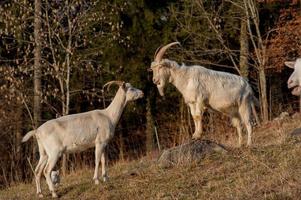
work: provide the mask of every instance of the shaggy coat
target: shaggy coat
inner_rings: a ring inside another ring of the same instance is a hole
[[[251,125],[251,114],[253,110],[255,117],[257,117],[254,106],[254,98],[252,90],[250,86],[246,80],[240,76],[229,73],[211,70],[198,65],[190,66],[186,66],[185,64],[179,65],[174,61],[163,59],[152,62],[151,69],[153,72],[153,82],[156,84],[160,94],[164,96],[164,88],[167,82],[171,83],[179,90],[190,109],[195,125],[195,131],[193,135],[193,139],[198,139],[201,137],[202,129],[202,119],[203,113],[207,107],[208,108],[218,111],[227,115],[232,118],[232,124],[236,127],[239,138],[239,146],[241,146],[242,140],[241,132],[242,130],[241,123],[243,123],[247,129],[248,135],[247,145],[251,145],[252,126]]]
[[[169,69],[170,73],[169,82],[173,84],[182,94],[184,98],[186,103],[190,103],[199,101],[205,103],[207,107],[228,114],[232,114],[230,107],[236,107],[242,103],[244,97],[252,95],[252,90],[248,83],[245,79],[240,76],[224,72],[216,71],[207,69],[203,67],[195,65],[187,67],[184,64],[180,66],[173,61],[169,61],[166,59],[162,61],[170,66]]]

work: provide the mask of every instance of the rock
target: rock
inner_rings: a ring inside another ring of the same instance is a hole
[[[301,128],[297,128],[292,131],[288,133],[286,140],[289,142],[296,144],[298,143],[299,145],[301,142]]]
[[[289,134],[290,136],[295,137],[300,137],[301,135],[301,128],[297,128],[295,129],[291,132]]]
[[[300,119],[300,115],[301,117],[300,112],[297,112],[293,114],[292,117],[294,119]]]
[[[58,186],[60,183],[60,178],[59,174],[60,176],[59,170],[55,170],[57,171],[51,171],[51,177],[52,183],[56,186]]]
[[[289,113],[287,112],[282,112],[279,116],[273,119],[275,121],[279,121],[283,120],[288,117],[289,117]]]
[[[211,141],[207,140],[197,140],[195,141],[191,141],[187,143],[168,149],[163,152],[158,160],[158,165],[161,167],[168,167],[179,164],[182,164],[201,161],[204,156],[215,152],[225,153],[227,151],[223,146]]]

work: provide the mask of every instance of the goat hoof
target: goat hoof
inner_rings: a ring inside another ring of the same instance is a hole
[[[109,178],[107,177],[109,176],[103,176],[103,182],[107,182]]]
[[[202,139],[201,138],[201,136],[192,136],[192,140],[194,141]]]
[[[95,185],[99,185],[99,180],[97,179],[95,179],[94,183],[95,181]]]
[[[43,198],[44,197],[42,193],[38,193],[38,197],[41,198]]]
[[[58,195],[54,192],[52,192],[52,198],[58,198]]]

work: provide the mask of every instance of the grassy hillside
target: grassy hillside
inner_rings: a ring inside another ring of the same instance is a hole
[[[93,173],[93,169],[81,170],[62,178],[61,183],[58,189],[58,194],[62,197],[59,199],[155,199],[232,199],[301,199],[301,139],[287,137],[292,130],[301,126],[301,117],[297,116],[294,118],[286,118],[279,121],[274,121],[268,124],[263,125],[255,130],[254,139],[255,145],[251,148],[229,148],[229,152],[225,154],[214,154],[206,156],[202,162],[198,163],[188,163],[188,164],[165,169],[160,168],[155,164],[155,159],[148,157],[143,158],[139,160],[128,162],[120,162],[115,164],[109,168],[110,181],[106,183],[102,183],[98,186],[94,185],[92,179]],[[37,199],[35,192],[35,183],[30,184],[22,184],[16,185],[4,190],[0,191],[0,199]],[[46,199],[51,197],[43,179],[43,192]]]

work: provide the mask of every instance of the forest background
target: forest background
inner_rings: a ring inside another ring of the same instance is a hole
[[[147,71],[153,58],[155,50],[160,46],[178,40],[182,46],[170,49],[165,56],[180,63],[197,64],[213,69],[238,74],[247,78],[260,102],[258,110],[262,122],[267,123],[284,111],[292,114],[299,111],[299,99],[292,96],[286,86],[286,82],[292,70],[284,67],[284,61],[297,59],[301,54],[301,18],[300,1],[292,0],[162,0],[116,0],[112,1],[94,0],[34,0],[5,0],[0,2],[0,130],[0,187],[6,187],[13,183],[32,180],[33,175],[29,163],[35,166],[38,159],[38,150],[35,140],[21,145],[21,139],[24,134],[50,119],[69,114],[104,108],[109,104],[117,89],[103,92],[102,87],[106,82],[113,80],[123,80],[144,91],[146,97],[128,105],[119,123],[113,140],[107,150],[110,161],[135,159],[149,153],[158,151],[182,143],[190,138],[194,128],[189,111],[178,91],[170,85],[167,89],[165,98],[160,97],[152,81],[152,74]],[[204,137],[224,144],[233,145],[236,137],[234,129],[230,125],[228,117],[210,111],[205,114],[204,125]],[[77,153],[64,157],[58,168],[62,168],[64,173],[94,165],[94,153],[92,149],[83,153]]]

